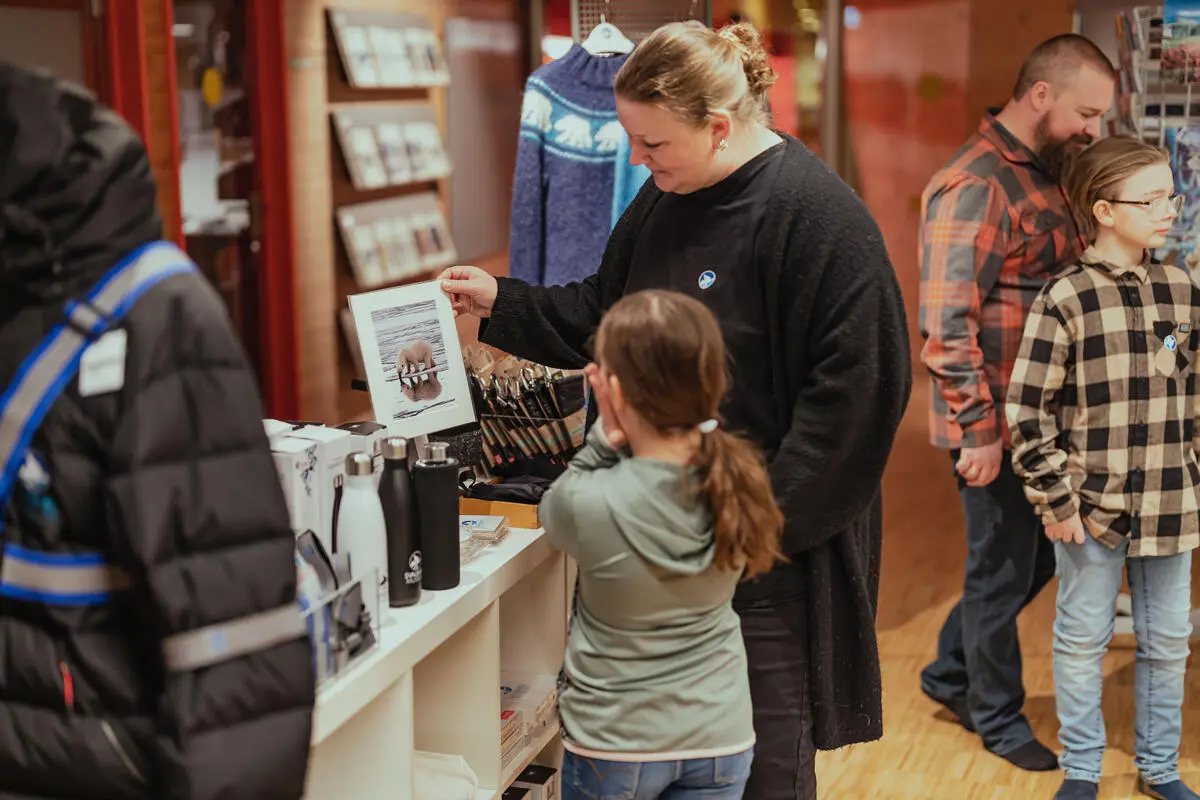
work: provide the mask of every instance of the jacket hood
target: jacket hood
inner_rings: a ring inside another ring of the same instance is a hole
[[[664,571],[682,575],[695,575],[707,570],[712,563],[715,550],[712,517],[707,505],[698,498],[694,499],[686,482],[689,478],[679,466],[663,462],[633,458],[622,466],[635,468],[638,474],[637,491],[629,491],[629,485],[623,486],[619,496],[609,497],[615,524],[630,547],[640,556]]]
[[[162,224],[156,205],[156,187],[146,150],[132,129],[115,113],[101,105],[86,90],[43,74],[0,63],[0,293],[17,296],[18,303],[65,298],[87,290],[110,268],[137,247],[162,237]]]

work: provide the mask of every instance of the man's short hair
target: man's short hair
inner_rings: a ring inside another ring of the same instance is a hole
[[[1115,80],[1117,72],[1111,61],[1095,43],[1081,35],[1070,33],[1056,36],[1038,45],[1027,57],[1020,71],[1013,92],[1013,99],[1022,99],[1038,82],[1046,82],[1057,88],[1074,76],[1080,68],[1087,66]]]

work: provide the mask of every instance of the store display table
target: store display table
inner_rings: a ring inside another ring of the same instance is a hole
[[[506,539],[463,566],[461,585],[451,590],[424,593],[419,604],[405,609],[384,609],[378,648],[318,692],[306,800],[407,800],[413,797],[413,750],[462,755],[480,781],[477,800],[498,797],[519,769],[558,746],[555,735],[532,743],[516,761],[501,765],[500,670],[553,675],[558,672],[565,649],[569,598],[567,558],[553,548],[540,531],[513,529]]]

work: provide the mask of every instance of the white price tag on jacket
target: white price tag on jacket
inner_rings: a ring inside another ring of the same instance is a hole
[[[119,391],[124,385],[127,343],[127,332],[123,329],[117,329],[104,335],[84,351],[81,360],[78,381],[80,396],[87,397]]]

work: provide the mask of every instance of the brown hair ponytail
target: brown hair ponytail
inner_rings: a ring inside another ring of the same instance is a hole
[[[619,381],[625,398],[643,420],[661,431],[688,432],[715,418],[726,391],[726,351],[718,322],[709,309],[700,302],[678,292],[651,290],[625,296],[606,313],[597,335],[597,358]],[[747,579],[767,571],[783,558],[780,548],[783,518],[775,502],[764,460],[753,445],[733,433],[718,428],[700,434],[700,445],[693,462],[700,484],[692,487],[706,499],[715,521],[715,565],[723,569],[744,569]]]
[[[703,477],[703,488],[714,516],[716,549],[715,564],[724,569],[744,567],[746,580],[768,571],[783,557],[779,547],[783,518],[776,504],[764,461],[758,451],[747,441],[718,428],[703,435],[695,465]]]

